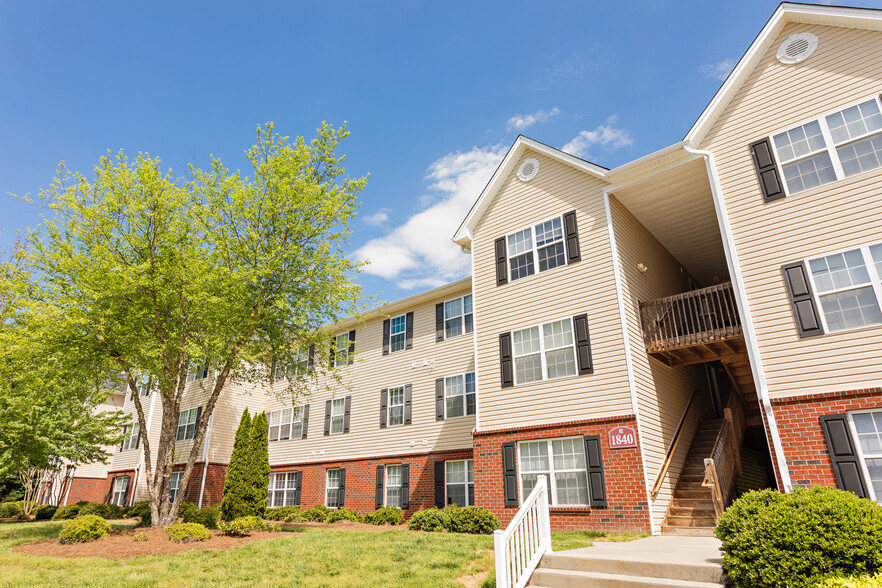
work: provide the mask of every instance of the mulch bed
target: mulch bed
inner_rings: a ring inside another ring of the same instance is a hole
[[[407,525],[401,525],[396,526],[388,525],[375,525],[360,523],[349,521],[339,521],[332,524],[313,522],[279,523],[283,527],[308,527],[313,528],[338,529],[364,531],[377,531],[400,530],[407,530]]]

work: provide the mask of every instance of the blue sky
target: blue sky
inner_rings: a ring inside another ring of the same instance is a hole
[[[41,210],[6,195],[36,193],[52,181],[58,161],[65,160],[69,168],[88,173],[105,150],[146,151],[178,171],[188,162],[206,166],[210,154],[221,157],[228,167],[244,167],[243,151],[254,142],[256,125],[272,119],[281,134],[311,136],[323,119],[337,125],[346,120],[353,135],[342,144],[351,175],[371,174],[353,230],[351,255],[373,262],[359,278],[368,293],[390,301],[469,274],[470,260],[448,241],[518,132],[612,168],[680,140],[777,6],[777,1],[582,2],[216,2],[14,2],[0,0],[0,250],[7,250],[18,231],[39,225]],[[848,4],[882,8],[882,0],[867,0]]]

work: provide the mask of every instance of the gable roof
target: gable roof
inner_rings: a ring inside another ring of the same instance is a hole
[[[691,147],[696,147],[704,138],[737,92],[746,81],[760,60],[787,24],[796,23],[876,30],[882,30],[882,10],[783,2],[778,7],[724,82],[687,134],[685,139]]]
[[[531,150],[600,179],[607,180],[608,169],[581,159],[525,136],[519,135],[496,170],[454,235],[452,240],[462,247],[469,247],[472,239],[472,232],[493,200],[504,182],[509,176],[525,151]]]

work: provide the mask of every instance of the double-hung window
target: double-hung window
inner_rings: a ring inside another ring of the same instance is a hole
[[[178,425],[176,437],[177,441],[189,440],[195,438],[197,419],[199,411],[199,407],[195,407],[190,409],[181,411],[179,415]]]
[[[124,451],[137,448],[140,430],[139,427],[139,422],[123,426],[123,432],[124,438],[120,448],[121,451]]]
[[[277,441],[293,439],[300,439],[302,436],[302,428],[303,424],[302,417],[303,407],[290,407],[270,412],[268,420],[268,441]]]
[[[111,502],[115,505],[121,506],[125,506],[125,502],[130,478],[129,476],[122,476],[116,478],[115,477]]]
[[[340,474],[342,470],[338,469],[327,469],[326,488],[326,507],[335,508],[339,503]]]
[[[474,329],[472,295],[469,294],[459,298],[444,302],[444,324],[445,338],[450,338],[465,334],[472,333]]]
[[[882,501],[882,410],[854,412],[848,415],[853,435],[857,442],[862,467],[866,478],[869,482],[871,497],[878,502]]]
[[[587,506],[589,502],[588,482],[585,455],[585,446],[582,438],[565,438],[549,440],[518,442],[518,448],[520,464],[521,492],[521,501],[529,495],[536,483],[539,475],[544,475],[548,477],[552,506]]]
[[[385,502],[384,506],[402,508],[402,465],[386,465]]]
[[[474,505],[474,477],[473,460],[455,460],[445,462],[446,505],[455,504],[463,507]]]
[[[466,373],[444,378],[445,398],[445,418],[452,418],[475,414],[475,372]]]
[[[331,401],[330,424],[330,434],[339,434],[344,432],[345,404],[345,398],[338,398]]]
[[[564,237],[562,217],[558,216],[516,232],[507,236],[507,250],[509,265],[509,280],[513,281],[535,273],[552,269],[567,263],[564,241]]]
[[[139,380],[137,386],[138,393],[139,397],[144,397],[149,396],[151,389],[151,378],[148,376],[142,376]]]
[[[268,489],[268,507],[273,508],[296,505],[297,477],[298,472],[284,472],[271,474]]]
[[[350,334],[348,331],[334,337],[334,366],[341,366],[349,364]]]
[[[390,347],[391,353],[405,349],[406,339],[406,315],[401,315],[390,319]]]
[[[882,298],[882,244],[869,245],[826,256],[809,259],[808,264],[815,292],[827,332],[847,330],[871,325],[882,324]]]
[[[173,503],[177,494],[180,489],[181,483],[184,473],[183,471],[172,472],[170,483],[170,491],[169,500]]]
[[[192,382],[196,380],[202,379],[208,376],[208,370],[207,366],[203,365],[199,362],[195,361],[191,361],[190,367],[188,371],[187,378],[187,382]]]
[[[574,375],[577,373],[576,365],[575,344],[572,319],[567,318],[515,331],[512,334],[513,353],[515,368],[515,384],[519,384]]]
[[[396,426],[404,424],[405,388],[402,386],[388,389],[388,426]]]

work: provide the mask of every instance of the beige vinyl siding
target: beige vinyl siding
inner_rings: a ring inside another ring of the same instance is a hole
[[[704,139],[702,146],[714,153],[771,397],[807,394],[878,386],[882,380],[882,326],[799,339],[780,268],[783,264],[881,240],[878,226],[882,225],[882,170],[875,170],[768,203],[763,202],[748,145],[772,133],[782,131],[874,95],[882,89],[882,33],[864,30],[792,24],[785,27]],[[781,65],[775,57],[778,45],[795,32],[811,32],[819,37],[819,47],[809,59],[797,65]]]
[[[105,478],[112,462],[114,456],[119,449],[119,445],[113,446],[105,446],[101,448],[110,455],[105,461],[79,465],[75,470],[74,477],[93,478]],[[125,396],[121,394],[115,394],[109,396],[106,402],[104,402],[95,407],[94,412],[112,412],[121,411],[124,404]]]
[[[267,401],[266,393],[262,385],[234,382],[227,385],[219,397],[214,410],[210,438],[206,438],[209,444],[208,453],[208,462],[214,463],[228,464],[231,455],[236,432],[243,413],[247,407],[252,417],[264,411]],[[187,460],[185,454],[182,461]],[[197,461],[202,459],[201,454]]]
[[[521,182],[514,171],[504,183],[476,227],[472,247],[478,342],[478,396],[480,429],[485,430],[624,415],[632,413],[623,340],[602,191],[603,181],[537,153],[528,150],[522,158],[535,157],[540,163],[540,171],[530,182]],[[577,315],[587,312],[595,374],[500,388],[499,333]],[[501,286],[496,286],[494,239],[576,209],[581,256],[581,262],[538,273]]]
[[[614,196],[609,198],[621,274],[622,288],[638,400],[640,437],[644,454],[648,486],[652,486],[656,480],[678,425],[693,391],[706,388],[703,378],[704,366],[688,366],[668,367],[646,353],[637,301],[645,301],[689,291],[689,277],[678,262]],[[656,525],[660,525],[663,521],[699,419],[695,418],[688,423],[659,493],[652,503],[652,515]],[[699,418],[706,410],[704,403],[694,413]],[[648,269],[645,273],[639,272],[637,263],[643,263]],[[702,394],[696,402],[703,403],[705,396]]]
[[[424,301],[411,308],[396,310],[389,315],[396,316],[412,310],[414,314],[413,339],[412,349],[393,352],[386,356],[382,354],[383,317],[369,319],[364,326],[356,326],[356,360],[349,366],[336,368],[343,371],[344,386],[333,385],[327,380],[319,382],[308,397],[297,398],[295,405],[310,404],[308,438],[270,442],[269,451],[271,465],[339,460],[470,448],[472,444],[471,432],[475,425],[475,416],[467,416],[436,421],[435,379],[474,371],[474,340],[471,333],[436,343],[435,304],[471,293],[469,289],[463,289],[433,300]],[[380,407],[381,389],[412,384],[412,422],[408,425],[380,428]],[[348,433],[324,436],[325,403],[329,399],[351,396],[350,428]],[[292,405],[275,394],[285,387],[285,382],[278,382],[267,396],[266,412]]]

